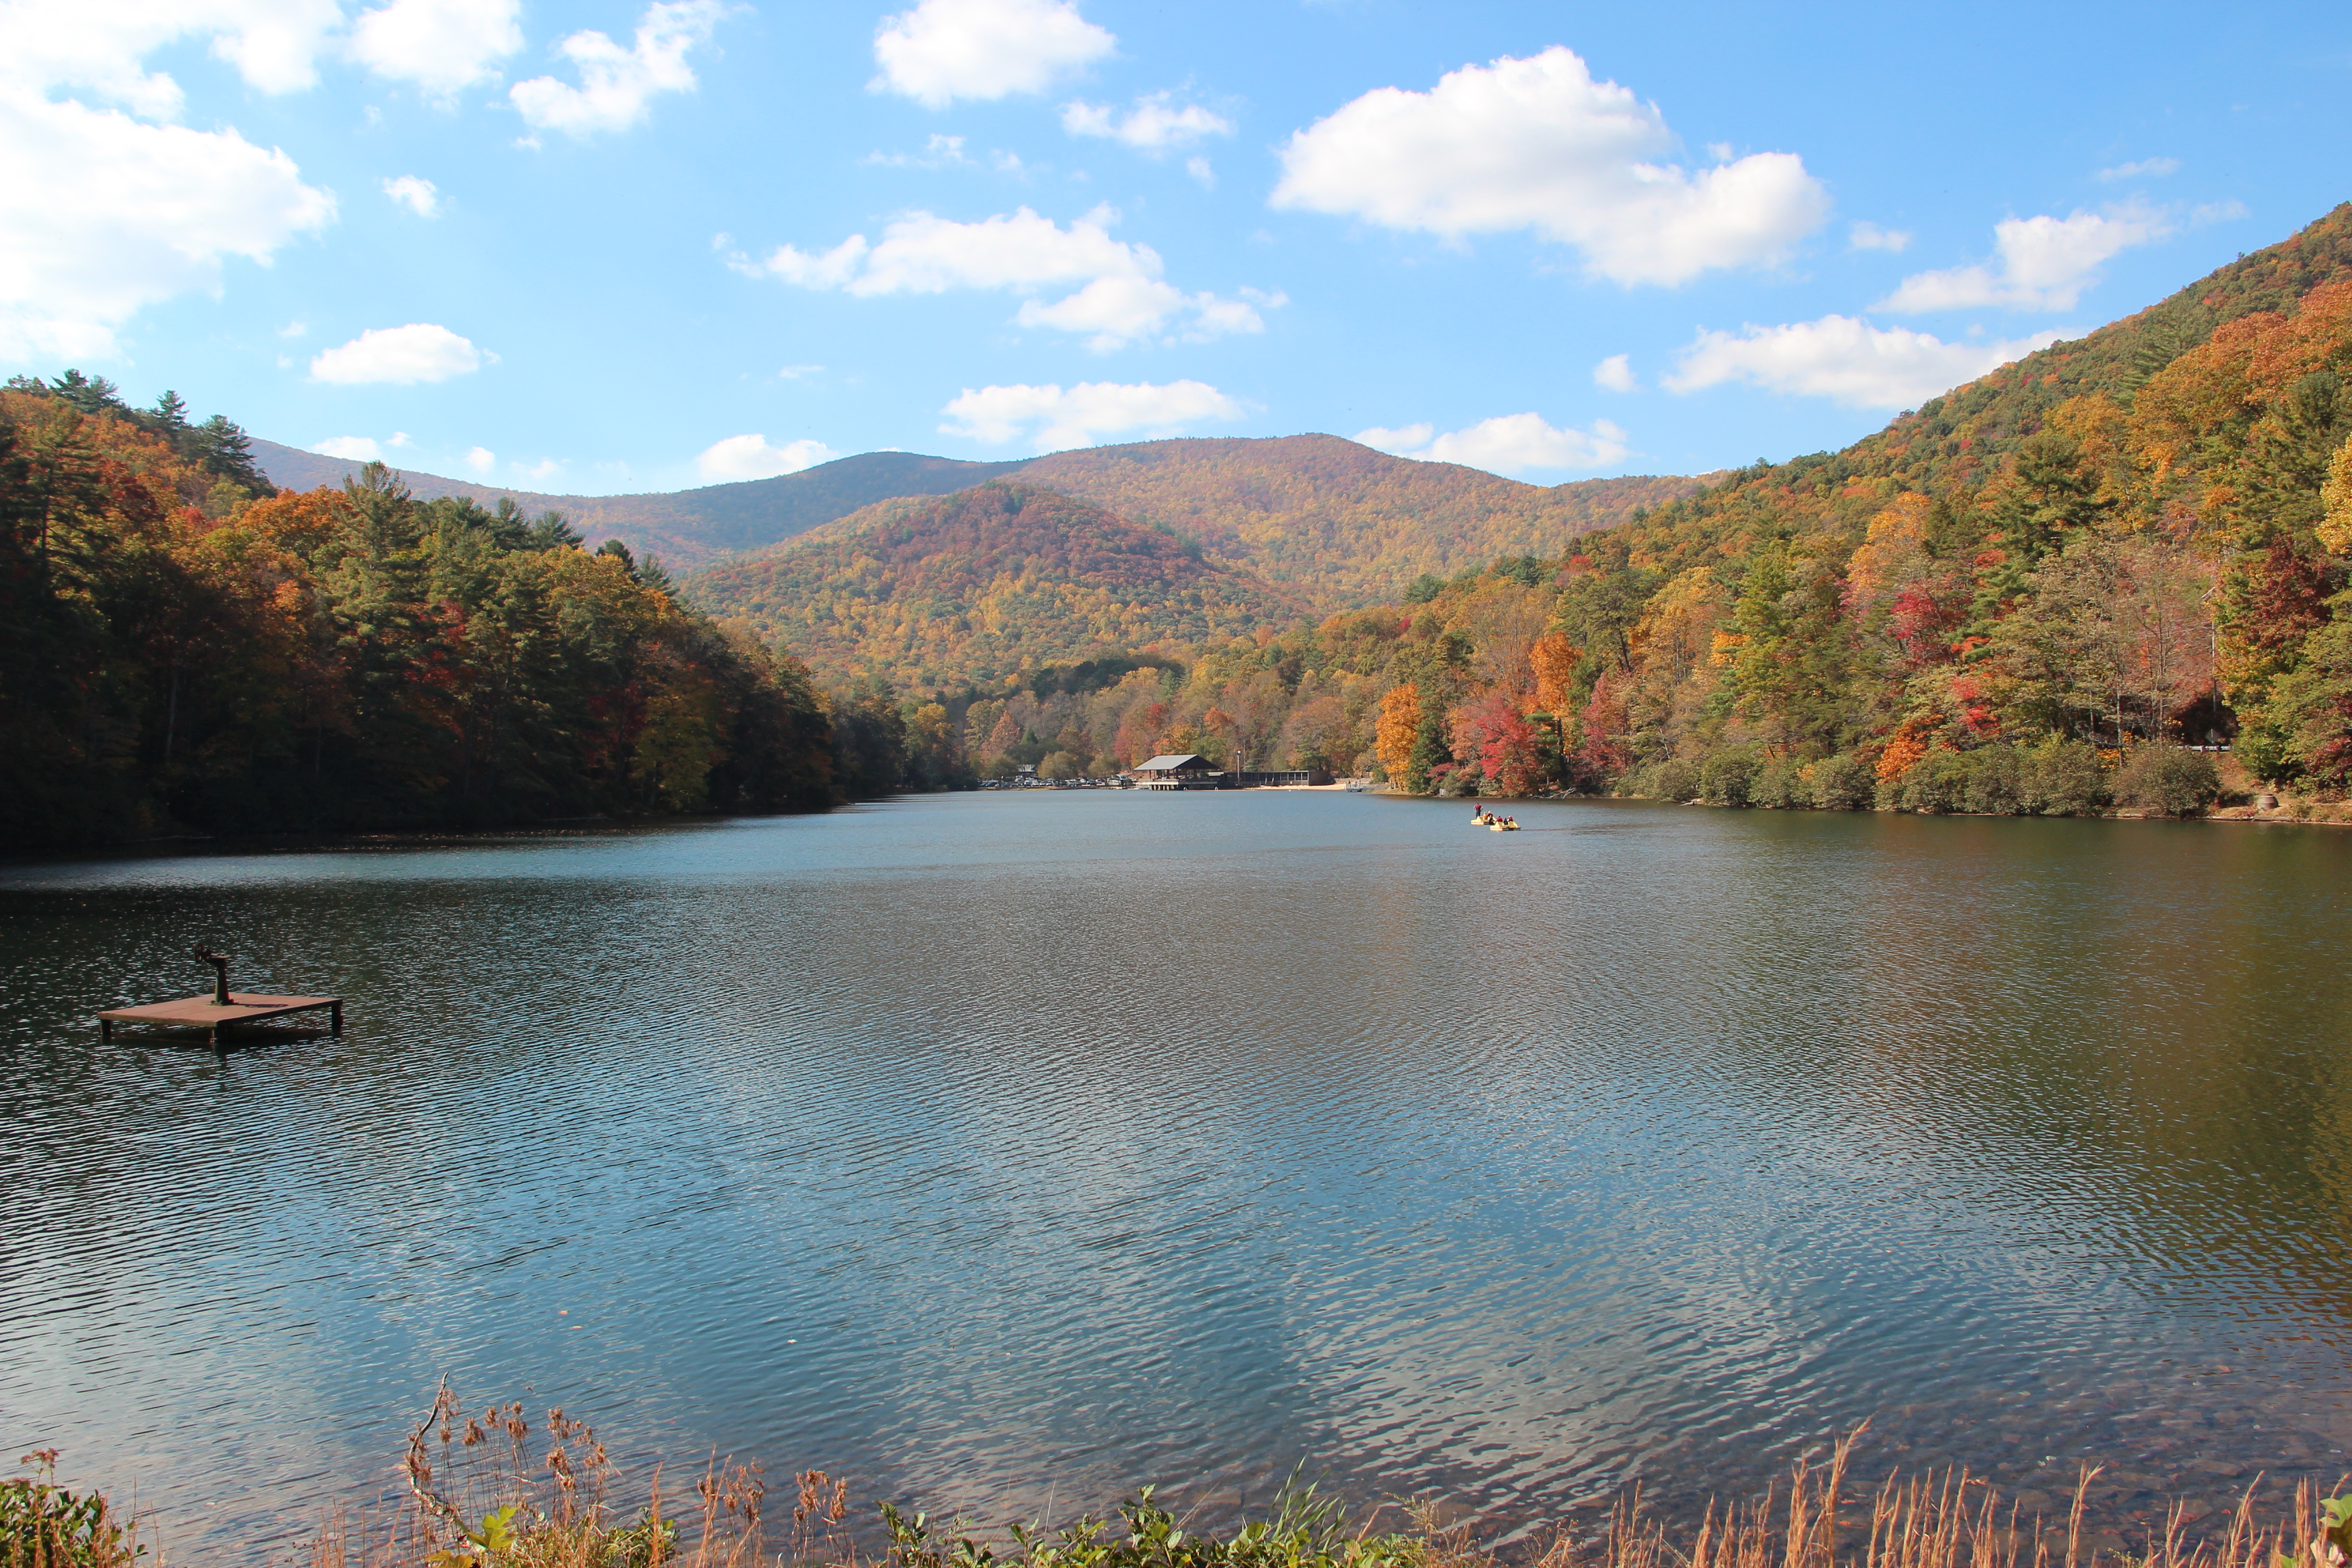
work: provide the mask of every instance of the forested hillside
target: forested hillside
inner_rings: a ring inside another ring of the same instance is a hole
[[[764,636],[789,643],[825,676],[846,682],[874,678],[915,689],[992,684],[1021,670],[1099,653],[1220,640],[1303,618],[1303,606],[1253,576],[1207,562],[1201,548],[1165,531],[1137,526],[1092,503],[1030,485],[995,480],[943,499],[885,502],[824,527],[782,550],[715,566],[688,580],[689,597],[716,614],[742,617]]]
[[[1045,746],[1093,768],[1171,747],[1262,763],[1375,767],[1405,789],[1611,790],[1745,804],[2073,812],[2124,802],[2194,810],[2221,787],[2207,743],[2232,744],[2242,776],[2326,800],[2352,783],[2352,205],[2128,319],[2040,353],[1935,401],[1845,451],[1760,467],[1579,541],[1568,554],[1419,584],[1406,604],[1192,651],[1184,669],[1134,669],[1117,684],[1074,691],[1050,679],[988,695],[967,710],[961,742],[983,770]]]
[[[157,410],[127,410],[104,384],[74,379],[0,392],[0,830],[17,848],[194,830],[470,826],[593,814],[824,807],[848,790],[894,788],[900,768],[861,778],[875,740],[894,743],[898,716],[833,710],[795,660],[680,607],[663,579],[616,547],[591,554],[561,518],[450,500],[419,502],[380,468],[339,490],[272,494],[246,464],[243,433],[225,419],[193,426],[169,395]]]
[[[1074,450],[1038,458],[1023,468],[1021,479],[1092,500],[1136,523],[1168,527],[1196,541],[1220,562],[1296,589],[1326,612],[1392,598],[1423,574],[1447,576],[1500,557],[1559,554],[1577,535],[1703,489],[1704,479],[1633,477],[1538,487],[1458,465],[1397,458],[1337,437],[1305,435],[1273,438],[1191,438]]]

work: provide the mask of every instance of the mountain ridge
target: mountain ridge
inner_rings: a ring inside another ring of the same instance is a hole
[[[1575,534],[1699,489],[1705,478],[1628,477],[1538,486],[1457,465],[1397,458],[1332,435],[1310,434],[1276,437],[1179,439],[1088,448],[991,464],[896,452],[865,453],[772,479],[619,498],[558,495],[404,472],[403,478],[419,497],[459,496],[487,506],[509,496],[529,513],[558,510],[593,542],[610,536],[689,573],[734,555],[778,549],[815,528],[886,500],[950,493],[991,479],[1021,477],[1199,539],[1229,564],[1296,585],[1335,606],[1395,593],[1422,571],[1448,574],[1503,554],[1551,553]],[[363,465],[254,440],[255,458],[276,484],[297,489],[340,483]]]

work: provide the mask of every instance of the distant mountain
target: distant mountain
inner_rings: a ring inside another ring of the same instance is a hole
[[[989,479],[1015,477],[1095,501],[1132,521],[1165,526],[1199,542],[1218,561],[1301,589],[1317,604],[1336,608],[1394,595],[1424,571],[1446,576],[1504,556],[1557,554],[1574,535],[1697,492],[1705,478],[1624,478],[1538,487],[1461,466],[1399,458],[1327,434],[1269,438],[1181,439],[1093,448],[992,464],[895,452],[865,453],[782,477],[661,494],[597,497],[529,492],[403,470],[419,496],[466,496],[488,505],[509,495],[527,511],[561,510],[593,543],[610,536],[690,572],[731,553],[770,548],[882,500],[947,494]],[[275,484],[297,490],[340,483],[362,465],[256,440],[255,456]]]
[[[404,482],[420,497],[461,496],[492,506],[499,497],[510,497],[529,513],[560,510],[593,544],[617,536],[637,552],[656,554],[673,565],[691,569],[731,552],[771,545],[881,500],[947,493],[1022,468],[1023,462],[981,463],[899,452],[875,452],[846,458],[788,475],[673,492],[614,496],[563,495],[488,486],[402,468]],[[257,439],[251,443],[256,459],[274,484],[296,490],[339,484],[363,466]]]
[[[828,524],[780,549],[709,567],[687,581],[689,598],[713,615],[744,616],[830,678],[879,675],[905,688],[990,681],[1028,666],[1140,648],[1167,639],[1189,644],[1249,634],[1261,625],[1288,625],[1307,613],[1304,600],[1204,557],[1201,548],[1160,529],[1139,526],[1092,502],[1025,483],[992,480],[948,497],[887,501]]]

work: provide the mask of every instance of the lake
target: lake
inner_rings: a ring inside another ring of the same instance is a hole
[[[443,1373],[475,1407],[495,1397],[584,1414],[631,1459],[722,1453],[848,1476],[861,1511],[883,1496],[991,1521],[1106,1506],[1141,1481],[1211,1512],[1262,1503],[1297,1465],[1356,1500],[1440,1495],[1508,1536],[1639,1479],[1669,1510],[1761,1484],[1799,1452],[1869,1418],[1864,1468],[1961,1461],[2032,1496],[2063,1496],[2081,1457],[2112,1461],[2098,1518],[2126,1537],[2170,1496],[2225,1498],[2259,1471],[2336,1477],[2351,1434],[2352,837],[2325,828],[1726,812],[1624,802],[1521,803],[1521,834],[1475,831],[1466,805],[1341,795],[1034,793],[916,798],[821,816],[330,847],[216,846],[0,868],[7,982],[0,1051],[0,1444],[62,1447],[60,1471],[157,1510],[175,1563],[287,1558],[332,1499],[377,1495]],[[97,1036],[95,1008],[198,992],[197,942],[235,953],[235,986],[346,995],[349,1030],[228,1052]]]

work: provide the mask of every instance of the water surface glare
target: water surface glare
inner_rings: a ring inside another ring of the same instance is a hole
[[[2103,1508],[2118,1529],[2164,1494],[2216,1495],[2254,1473],[2344,1469],[2352,1212],[2350,837],[2326,829],[1717,812],[1608,802],[1520,805],[1521,834],[1475,831],[1465,805],[1342,795],[1039,794],[920,798],[834,815],[556,836],[95,859],[0,868],[6,984],[0,1042],[0,1458],[55,1443],[65,1471],[159,1510],[174,1562],[246,1563],[290,1549],[331,1499],[376,1492],[435,1384],[588,1415],[630,1457],[726,1451],[989,1520],[1102,1505],[1146,1479],[1213,1508],[1262,1500],[1300,1461],[1357,1500],[1439,1493],[1508,1530],[1641,1476],[1669,1507],[1758,1484],[1804,1447],[1870,1416],[1875,1464],[1962,1460],[2032,1494],[2058,1492],[2083,1454],[2119,1464]],[[349,1032],[228,1053],[96,1037],[94,1009],[197,991],[196,942],[237,954],[236,986],[350,997]]]

